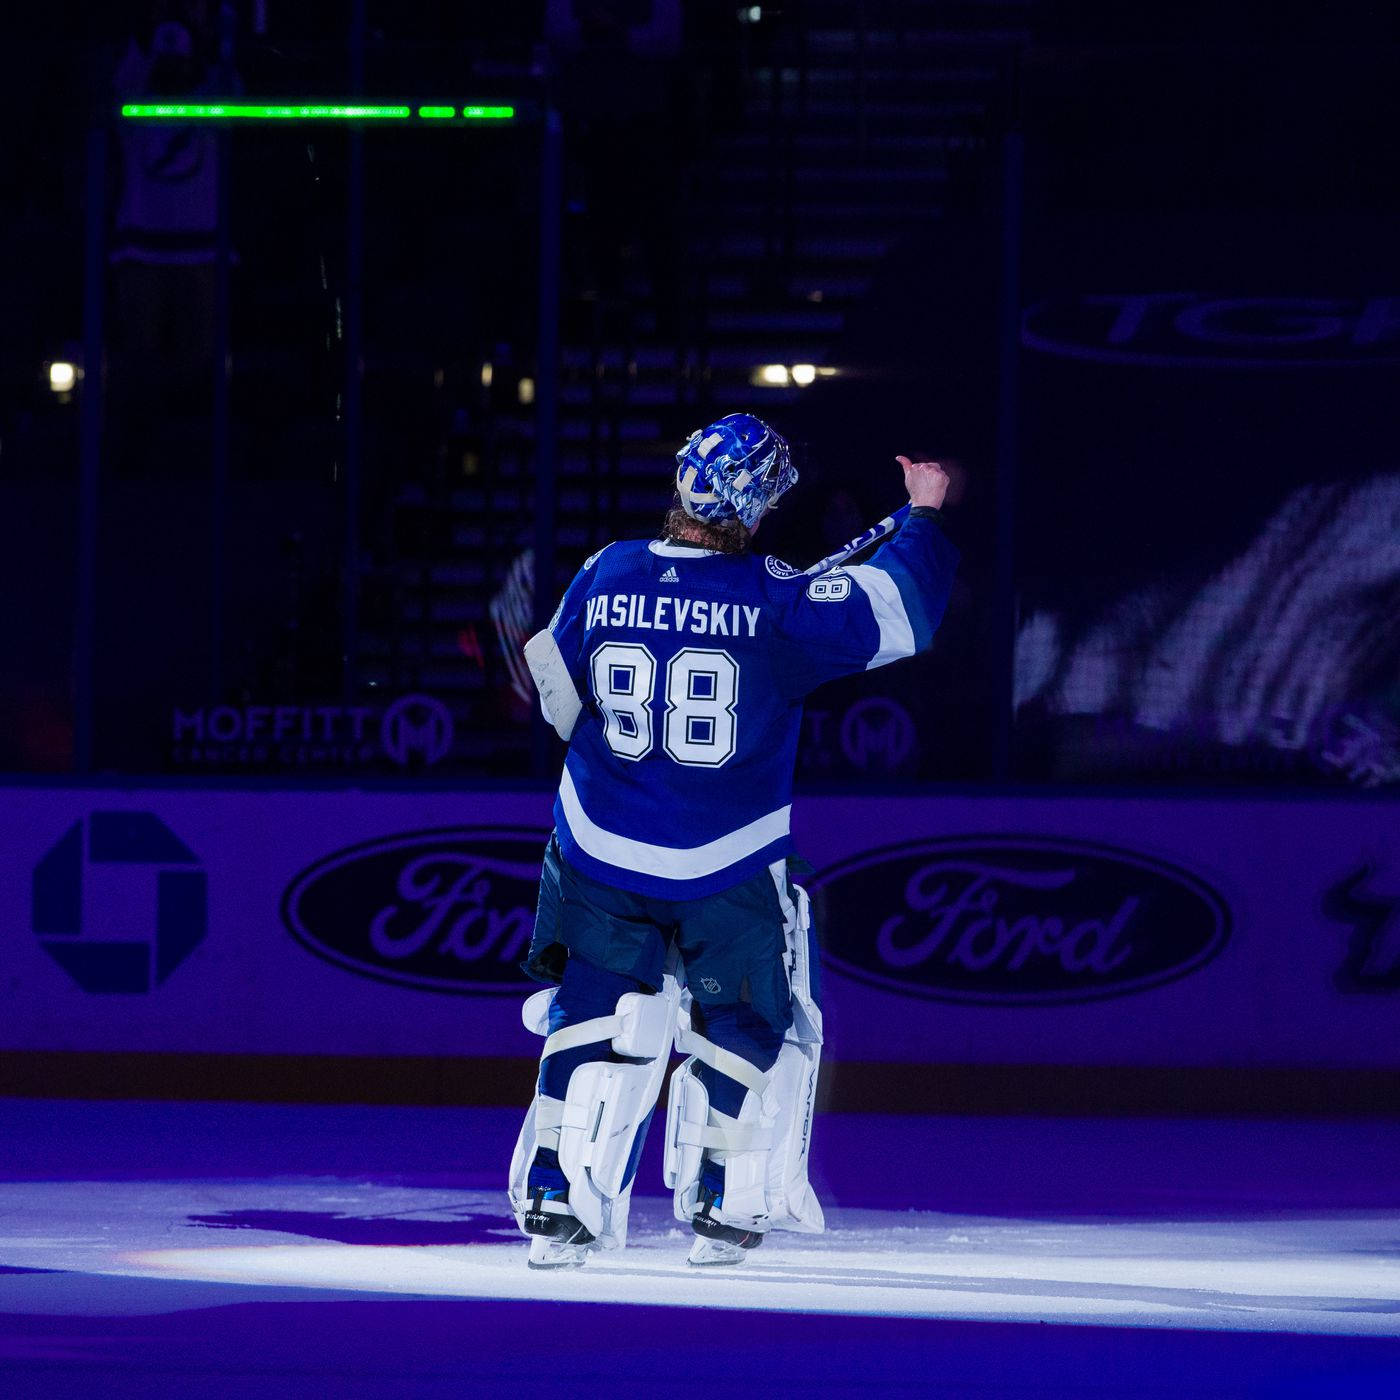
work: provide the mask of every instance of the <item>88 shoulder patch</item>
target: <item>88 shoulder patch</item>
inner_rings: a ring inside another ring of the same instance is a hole
[[[774,579],[783,580],[797,577],[800,571],[775,556],[764,556],[764,564],[767,571]]]
[[[807,596],[814,601],[841,601],[849,597],[851,592],[851,578],[838,569],[816,577],[807,588]]]

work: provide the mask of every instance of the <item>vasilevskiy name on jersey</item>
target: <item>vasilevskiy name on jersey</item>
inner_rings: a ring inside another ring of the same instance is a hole
[[[594,556],[573,580],[550,627],[586,706],[572,736],[553,814],[565,858],[586,875],[623,889],[672,899],[699,897],[737,883],[789,851],[790,793],[804,697],[823,682],[902,659],[928,646],[945,608],[958,553],[934,519],[914,517],[866,562],[810,579],[762,556],[719,554],[669,542],[619,541]]]

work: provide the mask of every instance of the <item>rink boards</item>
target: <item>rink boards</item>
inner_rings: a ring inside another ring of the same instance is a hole
[[[798,798],[793,825],[820,926],[829,1064],[1352,1071],[1361,1076],[1400,1069],[1395,1019],[1400,992],[1400,824],[1394,803],[1353,798],[1284,801],[1237,797],[946,795]],[[546,791],[402,791],[16,786],[0,790],[0,1048],[34,1053],[107,1055],[397,1057],[504,1065],[532,1060],[539,1044],[519,1023],[519,1002],[530,987],[517,967],[530,933],[539,856],[550,825]]]

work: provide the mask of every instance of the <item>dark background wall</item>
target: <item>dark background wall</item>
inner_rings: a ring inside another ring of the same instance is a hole
[[[366,6],[362,64],[367,95],[554,104],[565,130],[555,587],[600,542],[656,528],[675,444],[701,421],[740,404],[767,415],[795,441],[804,485],[766,527],[763,546],[805,564],[895,504],[894,451],[937,453],[954,463],[964,570],[935,655],[888,675],[834,687],[813,700],[800,771],[811,782],[1158,781],[1353,788],[1397,781],[1395,469],[1389,427],[1395,332],[1389,265],[1397,196],[1386,174],[1396,114],[1385,19],[1371,7],[1053,5],[830,5],[764,6],[755,24],[721,6]],[[144,296],[120,264],[109,272],[92,701],[92,763],[109,772],[307,775],[307,766],[243,743],[249,706],[378,707],[421,693],[447,710],[454,742],[430,767],[445,777],[545,775],[494,615],[531,608],[513,585],[535,540],[534,446],[537,314],[538,130],[525,121],[497,131],[370,132],[363,141],[363,371],[348,362],[354,142],[341,128],[241,129],[229,138],[231,364],[227,489],[212,482],[212,346],[174,355],[139,351]],[[80,412],[91,374],[69,395],[49,390],[48,364],[82,361],[84,232],[92,219],[117,251],[116,212],[140,151],[110,120],[121,66],[158,20],[182,18],[196,35],[198,82],[271,98],[348,93],[354,80],[353,10],[274,4],[234,6],[226,61],[219,58],[217,6],[53,7],[5,14],[5,353],[0,378],[1,570],[11,610],[0,763],[20,771],[67,771],[78,761],[82,703],[74,661]],[[175,716],[219,707],[243,716],[238,739],[191,755]],[[348,757],[349,739],[310,765],[314,777],[401,773],[381,751]],[[110,125],[103,200],[87,196],[86,132]],[[346,401],[362,371],[361,470],[347,475]],[[753,381],[767,363],[828,369],[807,388]],[[213,133],[194,140],[195,164],[217,159]],[[1303,567],[1278,584],[1274,547]],[[1140,317],[1122,298],[1158,297]],[[1163,692],[1163,671],[1196,675]]]

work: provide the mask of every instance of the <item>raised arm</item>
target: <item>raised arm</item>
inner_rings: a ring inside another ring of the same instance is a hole
[[[911,513],[903,528],[864,563],[832,571],[808,583],[797,581],[782,587],[775,623],[790,695],[796,699],[827,680],[890,663],[927,648],[944,614],[959,554],[942,529],[940,517],[949,482],[947,474],[937,462],[917,462],[898,456],[910,497]]]

